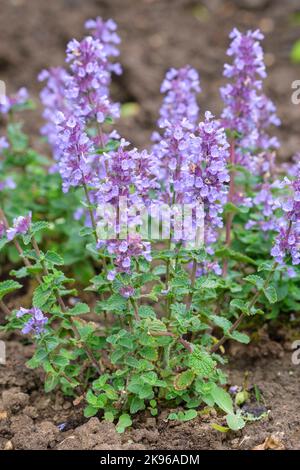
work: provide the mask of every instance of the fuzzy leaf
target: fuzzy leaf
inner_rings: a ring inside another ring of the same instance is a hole
[[[174,388],[179,391],[187,389],[192,383],[195,377],[194,371],[188,370],[177,375],[174,380]]]
[[[0,300],[6,295],[22,287],[22,285],[15,281],[11,280],[5,280],[7,281],[0,282]]]
[[[116,424],[116,429],[118,433],[123,433],[127,427],[130,427],[132,423],[132,421],[129,415],[127,414],[122,414],[119,418],[117,425]]]
[[[245,422],[241,416],[233,413],[229,413],[226,417],[226,421],[228,425],[229,428],[234,431],[237,431],[241,429],[245,426]]]
[[[277,293],[275,288],[273,288],[275,287],[271,285],[264,289],[264,293],[266,297],[271,304],[276,303],[278,299],[277,297]]]
[[[234,412],[232,399],[229,393],[227,392],[222,388],[216,385],[211,389],[211,394],[215,402],[219,407],[220,408],[228,414],[233,414]]]

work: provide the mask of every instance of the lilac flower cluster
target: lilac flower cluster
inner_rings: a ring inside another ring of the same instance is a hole
[[[121,234],[123,224],[130,228],[138,226],[141,222],[140,217],[137,213],[141,206],[147,206],[149,199],[148,197],[150,189],[155,189],[157,184],[153,175],[153,167],[154,163],[153,156],[145,151],[139,152],[135,149],[131,150],[126,149],[127,142],[121,140],[121,144],[117,150],[107,155],[107,176],[100,181],[97,190],[93,191],[93,198],[99,204],[110,204],[115,208],[117,213],[120,202],[125,201],[115,227],[117,236]],[[142,241],[140,235],[136,234],[129,234],[126,239],[114,239],[107,242],[107,248],[109,253],[115,256],[114,262],[117,272],[122,272],[129,273],[131,266],[131,257],[142,256],[150,261],[150,244]],[[108,275],[113,278],[116,272],[112,272]],[[111,224],[115,224],[115,220],[111,220]],[[105,223],[109,222],[106,216]]]
[[[280,220],[279,234],[276,239],[271,252],[272,255],[278,263],[283,264],[287,256],[291,257],[293,266],[300,264],[300,171],[297,178],[298,179],[292,181],[287,178],[284,179],[283,184],[292,191],[292,196],[283,200],[281,207],[284,213],[284,217]]]
[[[46,123],[41,130],[42,134],[46,136],[52,148],[55,159],[59,160],[61,156],[60,141],[61,135],[61,127],[56,128],[57,112],[63,113],[67,119],[71,117],[82,122],[83,131],[87,131],[90,124],[98,123],[98,135],[93,139],[96,146],[104,147],[108,139],[101,129],[101,124],[108,118],[117,118],[119,114],[119,105],[112,102],[110,98],[109,88],[111,81],[111,73],[121,74],[121,68],[119,64],[110,62],[110,58],[118,55],[117,46],[120,40],[116,32],[116,25],[112,20],[104,21],[98,18],[94,20],[89,20],[86,24],[87,29],[92,30],[92,36],[85,37],[82,41],[73,40],[68,44],[66,52],[67,56],[66,60],[69,65],[69,69],[60,68],[53,68],[48,71],[42,71],[38,78],[42,81],[46,80],[46,84],[41,93],[41,99],[45,108],[43,113]]]
[[[14,95],[9,96],[5,96],[0,104],[0,113],[4,114],[8,114],[14,107],[23,105],[28,101],[29,95],[27,89],[23,87]]]
[[[211,245],[216,241],[218,230],[223,224],[221,214],[226,198],[229,175],[226,168],[228,157],[228,144],[224,130],[219,121],[215,120],[209,111],[205,115],[205,121],[196,126],[199,112],[195,94],[200,91],[198,73],[188,66],[177,71],[173,69],[168,73],[162,87],[162,91],[167,93],[160,111],[159,125],[163,130],[162,138],[158,133],[154,134],[154,139],[157,143],[153,147],[153,152],[158,162],[157,167],[162,186],[161,199],[169,204],[180,203],[185,203],[195,207],[200,201],[204,204],[205,218],[205,245],[210,254],[212,250]],[[197,231],[195,213],[190,228],[191,232]],[[183,236],[187,241],[190,237],[190,233],[184,233]]]
[[[267,182],[262,184],[257,193],[254,197],[252,201],[252,206],[256,206],[259,210],[256,212],[256,216],[255,220],[250,220],[246,223],[245,228],[250,229],[256,228],[261,230],[266,234],[274,231],[278,231],[278,218],[276,215],[276,211],[280,206],[280,202],[278,198],[273,193],[273,189],[276,189],[277,183],[272,184]]]
[[[6,138],[6,137],[1,136],[3,137],[0,137],[0,155],[2,154],[5,149],[9,148],[9,143]]]
[[[67,45],[67,62],[69,63],[72,74],[68,80],[66,92],[67,96],[74,104],[74,109],[75,113],[88,119],[96,118],[97,122],[102,124],[107,117],[119,118],[119,105],[112,103],[109,98],[108,88],[110,84],[111,76],[111,69],[105,49],[100,39],[96,39],[88,35],[80,42],[73,40]],[[114,71],[119,70],[114,68]]]
[[[163,101],[160,111],[160,117],[158,121],[158,125],[162,130],[162,137],[158,131],[153,134],[153,140],[155,143],[152,150],[157,160],[157,173],[164,182],[165,192],[162,196],[165,202],[174,202],[173,186],[176,186],[176,191],[180,190],[182,179],[182,173],[188,170],[190,149],[189,149],[191,133],[195,130],[199,112],[196,96],[201,91],[200,86],[198,73],[189,65],[178,70],[172,69],[168,72],[161,88],[161,92],[166,94]]]
[[[13,179],[9,177],[0,182],[0,191],[7,189],[15,189],[16,187],[16,185]]]
[[[30,315],[30,318],[26,322],[22,329],[22,333],[25,334],[33,333],[39,335],[45,332],[45,326],[48,321],[47,317],[43,313],[40,309],[34,307],[30,309],[20,308],[17,312],[15,317],[20,318],[26,315]]]
[[[59,157],[58,162],[58,166],[63,182],[63,191],[67,192],[71,186],[81,186],[86,184],[90,184],[95,176],[93,167],[94,153],[93,143],[86,133],[83,120],[74,116],[67,117],[61,112],[56,114],[57,134],[57,147],[56,152]]]
[[[116,31],[117,31],[117,26],[115,22],[111,19],[104,21],[100,16],[95,19],[91,19],[86,21],[85,26],[86,29],[91,31],[91,35],[96,39],[99,39],[108,58],[113,57],[119,57],[119,46],[121,42],[120,38]],[[121,66],[117,63],[109,64],[110,70],[118,74],[121,73]]]
[[[41,134],[47,138],[53,152],[54,159],[58,161],[60,153],[57,147],[57,132],[56,117],[58,111],[64,114],[68,114],[71,112],[69,103],[65,95],[65,90],[67,81],[69,78],[68,72],[62,67],[53,67],[48,70],[44,70],[39,74],[38,78],[41,82],[46,81],[46,84],[40,94],[41,100],[44,106],[43,116],[45,123],[41,129]]]
[[[218,229],[223,227],[222,215],[223,207],[227,200],[227,190],[229,179],[229,174],[227,169],[227,165],[229,153],[228,150],[229,146],[224,129],[220,125],[220,121],[213,119],[211,112],[206,112],[204,121],[199,124],[197,131],[192,141],[194,160],[191,165],[189,174],[186,175],[185,184],[186,189],[185,196],[185,202],[201,201],[204,205],[205,217],[205,242],[208,252],[211,252],[210,245],[217,241],[218,233]]]
[[[17,235],[22,234],[26,234],[30,228],[32,215],[31,216],[31,212],[26,216],[20,216],[14,219],[12,227],[7,229],[6,234],[9,241],[13,240]]]
[[[113,280],[117,272],[126,273],[130,274],[132,265],[132,258],[144,257],[146,260],[151,261],[151,248],[150,243],[142,241],[140,234],[129,234],[127,240],[113,240],[108,242],[108,252],[115,256],[114,263],[116,270],[110,271],[109,275],[109,280]]]
[[[237,135],[236,163],[243,165],[251,171],[261,175],[266,169],[261,164],[265,160],[262,156],[257,162],[253,157],[254,152],[261,151],[263,155],[277,148],[279,144],[276,138],[269,137],[267,130],[271,124],[277,126],[281,123],[276,115],[276,109],[274,105],[262,92],[262,80],[267,76],[263,59],[263,52],[260,42],[264,37],[259,30],[249,31],[243,35],[235,28],[230,35],[232,41],[227,53],[234,57],[232,65],[226,64],[224,70],[224,76],[232,81],[221,89],[221,95],[225,105],[222,115],[223,125]]]

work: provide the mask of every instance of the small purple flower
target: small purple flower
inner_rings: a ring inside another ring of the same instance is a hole
[[[230,81],[227,85],[221,88],[221,96],[225,105],[222,115],[223,126],[232,132],[238,134],[235,138],[236,142],[236,163],[244,166],[256,174],[261,174],[265,172],[264,162],[267,158],[267,153],[279,147],[277,139],[268,135],[268,128],[272,125],[277,126],[281,123],[276,114],[276,109],[274,105],[262,92],[262,81],[266,76],[263,51],[260,42],[264,38],[259,30],[249,31],[243,34],[235,28],[230,35],[232,41],[227,53],[233,60],[232,65],[225,64],[224,74]],[[258,152],[262,153],[262,158],[258,159],[252,156]]]
[[[16,187],[16,185],[12,178],[9,177],[4,180],[5,181],[0,181],[0,191],[7,189],[15,189]]]
[[[133,296],[135,292],[134,288],[131,286],[124,286],[120,288],[120,291],[119,291],[122,296],[126,298],[129,298]]]
[[[2,136],[1,138],[0,136],[0,155],[5,149],[9,148],[9,143],[6,138],[7,137]]]
[[[0,222],[0,239],[4,237],[6,234],[6,229],[5,224],[1,219]]]
[[[216,242],[219,230],[223,225],[221,214],[222,214],[224,205],[227,201],[229,174],[227,169],[228,153],[229,145],[224,130],[221,126],[219,121],[214,119],[210,112],[206,112],[204,121],[200,123],[192,141],[193,152],[194,158],[183,182],[184,190],[184,200],[188,203],[193,203],[197,201],[203,202],[205,217],[205,232],[204,236],[205,240],[205,246],[209,248],[209,246]]]
[[[283,212],[283,216],[279,221],[279,234],[271,251],[272,255],[279,264],[283,264],[288,256],[290,256],[293,265],[300,265],[300,170],[297,179],[292,181],[287,178],[284,179],[282,185],[289,189],[292,195],[291,197],[285,198],[281,202],[281,208]]]
[[[20,106],[24,104],[28,101],[29,95],[27,89],[23,87],[23,88],[19,89],[17,93],[13,95],[9,96],[5,96],[3,101],[0,105],[0,113],[4,114],[8,114],[15,106]]]
[[[17,235],[21,234],[25,234],[27,233],[29,229],[31,224],[31,219],[32,217],[31,212],[26,216],[21,216],[14,219],[13,223],[13,227],[9,228],[7,231],[7,239],[10,241],[14,239]]]
[[[17,312],[15,317],[20,318],[26,315],[30,315],[30,317],[23,327],[22,332],[24,334],[28,334],[32,332],[35,334],[39,335],[45,331],[45,325],[48,321],[48,319],[41,310],[35,307],[30,308],[32,309],[28,309],[20,308]]]

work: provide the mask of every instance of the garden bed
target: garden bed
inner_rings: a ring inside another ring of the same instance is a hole
[[[22,185],[20,200],[9,195],[9,177],[2,188],[8,203],[7,219],[1,211],[1,238],[7,238],[1,248],[12,242],[21,241],[21,258],[27,263],[27,271],[10,273],[20,265],[16,250],[8,248],[3,257],[7,266],[0,268],[1,282],[15,276],[22,286],[13,280],[1,309],[10,317],[9,333],[0,333],[7,346],[7,365],[0,365],[0,449],[86,449],[86,450],[146,449],[300,449],[300,413],[296,401],[300,391],[300,366],[292,365],[292,342],[299,337],[296,327],[291,334],[291,324],[298,325],[299,175],[294,166],[289,175],[292,178],[282,197],[281,206],[275,206],[279,186],[269,186],[283,172],[273,173],[271,153],[277,151],[274,141],[260,154],[260,140],[256,147],[247,146],[247,130],[244,135],[228,125],[227,132],[209,114],[197,129],[191,112],[191,128],[195,134],[186,134],[185,121],[177,119],[184,130],[181,139],[188,149],[190,160],[177,182],[184,201],[185,187],[180,186],[182,176],[190,182],[198,172],[208,186],[216,184],[218,198],[199,195],[196,183],[189,189],[195,199],[204,197],[206,208],[221,214],[224,207],[224,231],[210,243],[219,243],[214,264],[207,256],[185,248],[181,241],[171,255],[164,243],[155,251],[152,265],[146,243],[128,237],[128,245],[97,245],[97,231],[92,215],[96,213],[97,191],[103,190],[95,160],[90,164],[99,181],[91,178],[87,185],[82,169],[80,183],[67,174],[67,158],[74,157],[64,138],[77,125],[80,131],[74,138],[81,142],[84,105],[75,124],[62,113],[56,136],[65,159],[60,175],[48,175],[44,165],[50,164],[29,148],[17,126],[8,126],[9,144],[2,140],[4,155],[8,156],[8,169],[14,160],[18,168],[14,176],[21,182],[28,168],[18,159],[22,153],[28,158],[29,187],[40,188],[36,182],[40,171],[43,189],[36,199],[25,201],[31,190]],[[291,103],[291,83],[299,77],[299,66],[291,63],[289,50],[298,38],[299,13],[295,2],[252,0],[200,2],[195,0],[81,1],[53,0],[47,4],[38,0],[9,0],[2,10],[4,41],[0,44],[0,79],[5,79],[9,92],[31,83],[30,93],[37,100],[41,86],[35,78],[41,69],[63,64],[65,45],[70,37],[82,37],[83,21],[98,15],[115,18],[122,38],[121,61],[124,74],[112,78],[112,98],[123,103],[121,120],[114,127],[136,146],[149,148],[162,97],[157,90],[168,68],[189,64],[199,70],[202,92],[199,96],[201,122],[207,108],[218,118],[223,106],[218,92],[227,80],[221,76],[229,32],[235,26],[242,29],[259,27],[267,35],[263,45],[268,76],[263,90],[276,104],[283,125],[273,132],[282,140],[278,149],[278,163],[289,160],[300,148],[298,131],[299,108]],[[151,160],[147,153],[123,152],[122,144],[100,131],[96,104],[87,120],[88,135],[97,157],[109,153],[112,160],[130,159],[132,181],[126,172],[129,167],[105,168],[105,176],[120,171],[123,188],[127,186],[129,196],[142,191],[139,202],[150,199],[139,180],[142,165],[134,162]],[[289,214],[294,218],[285,218],[285,232],[279,232],[278,225],[268,239],[263,228],[259,234],[254,227],[266,221],[260,219],[266,200],[256,202],[250,207],[238,200],[237,185],[245,189],[245,193],[254,200],[255,191],[269,189],[271,213],[265,215],[284,223],[284,207],[289,194]],[[49,148],[38,137],[41,106],[24,118],[30,145],[50,156]],[[193,95],[199,90],[194,71],[184,67],[170,77],[170,87],[176,89],[176,80],[187,83],[188,98],[194,107]],[[24,365],[35,354],[30,338],[12,331],[22,329],[34,333],[47,371],[46,384],[51,393],[44,393],[45,372],[34,368],[40,365],[35,357],[31,370]],[[62,177],[64,189],[70,190],[69,183],[85,194],[86,221],[82,215],[79,223],[73,216],[80,207],[72,188],[68,194],[60,195]],[[271,105],[266,117],[255,122],[264,140],[270,138],[265,132],[264,121],[279,126]],[[144,165],[147,192],[157,190],[157,170]],[[65,288],[63,272],[76,280],[79,293]],[[215,140],[193,154],[195,142],[205,142],[212,129]],[[139,371],[148,373],[148,395],[138,382]],[[247,154],[249,169],[243,162],[235,167],[235,151]],[[237,386],[248,395],[240,404],[230,390]],[[251,175],[251,156],[258,157],[261,173]],[[213,160],[209,163],[204,159],[218,152],[218,182]],[[67,247],[66,259],[79,252],[60,272],[57,267],[64,264],[64,247]],[[163,146],[157,150],[157,169],[165,157]],[[172,182],[167,190],[172,202],[178,196]],[[270,167],[264,170],[260,155],[270,157]],[[18,214],[19,201],[28,204],[28,212]],[[173,417],[192,411],[189,419],[183,422]],[[172,147],[176,134],[162,134]],[[121,418],[127,422],[118,434],[115,426]],[[223,105],[231,110],[232,103],[226,94]],[[74,56],[68,59],[80,77]],[[244,325],[252,341],[238,329]],[[13,290],[19,288],[23,297],[14,297]],[[253,206],[257,212],[247,228]],[[31,207],[38,207],[31,224]],[[295,235],[291,243],[286,243],[293,228]],[[104,125],[112,123],[108,110]],[[276,239],[276,229],[283,237],[279,251],[280,238]],[[33,250],[23,254],[31,241]],[[227,385],[221,370],[229,374]],[[128,362],[123,348],[130,350]],[[210,164],[214,169],[203,177]],[[91,156],[90,146],[82,151]],[[226,341],[229,337],[244,344]],[[255,52],[254,32],[251,45]],[[4,315],[0,316],[0,324],[4,325]],[[171,408],[176,399],[179,408]],[[230,198],[236,189],[236,200]],[[285,271],[284,260],[291,271]]]
[[[280,342],[271,341],[265,333],[261,342],[247,349],[247,353],[240,348],[236,349],[232,346],[229,373],[230,383],[241,386],[245,378],[245,373],[249,372],[248,385],[257,385],[261,391],[269,416],[249,425],[237,433],[222,433],[212,428],[212,424],[225,424],[215,413],[201,416],[191,422],[183,423],[176,422],[170,423],[166,419],[169,412],[163,409],[157,419],[146,413],[140,413],[135,419],[131,430],[120,436],[111,423],[101,422],[97,418],[85,419],[80,404],[74,407],[71,400],[64,398],[61,393],[44,395],[40,373],[26,369],[24,362],[32,355],[32,346],[24,346],[16,336],[8,342],[8,361],[6,367],[0,366],[0,378],[2,393],[2,402],[0,399],[0,449],[96,449],[100,450],[135,449],[167,449],[188,450],[211,449],[251,450],[268,440],[270,448],[300,449],[300,414],[297,404],[300,388],[300,367],[292,364],[291,357],[290,342],[282,337]]]

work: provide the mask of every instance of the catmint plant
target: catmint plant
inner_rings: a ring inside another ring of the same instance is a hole
[[[53,159],[43,168],[45,161],[34,154],[34,170],[43,176],[40,184],[44,196],[51,192],[46,208],[35,201],[18,206],[19,214],[10,203],[23,181],[10,179],[13,166],[19,164],[19,152],[32,156],[20,127],[14,125],[0,141],[2,177],[0,183],[0,250],[13,249],[19,258],[8,279],[0,283],[0,306],[7,317],[6,331],[19,331],[35,344],[35,353],[26,365],[32,368],[43,367],[46,393],[58,388],[81,403],[85,403],[83,413],[87,418],[96,414],[116,424],[120,433],[130,426],[135,413],[147,410],[155,417],[164,406],[181,411],[169,413],[169,420],[187,420],[196,418],[202,406],[218,407],[225,412],[226,425],[233,430],[241,429],[249,418],[226,390],[224,343],[228,340],[249,344],[251,337],[238,329],[256,316],[264,320],[275,318],[280,310],[291,312],[300,297],[296,284],[299,274],[299,174],[296,169],[284,180],[274,171],[277,140],[269,135],[269,125],[279,125],[274,106],[262,92],[262,80],[266,75],[259,31],[243,33],[233,30],[228,54],[233,57],[233,64],[225,66],[225,75],[231,82],[220,90],[226,107],[220,117],[207,112],[200,114],[197,99],[200,88],[198,72],[189,66],[168,71],[160,89],[164,96],[150,151],[134,148],[111,127],[119,116],[120,107],[111,99],[110,86],[114,74],[122,73],[116,60],[120,40],[114,21],[97,18],[86,22],[87,36],[79,41],[74,39],[67,46],[66,68],[53,68],[40,74],[39,79],[46,82],[41,94],[45,124],[40,131],[51,147]],[[9,295],[21,287],[22,279],[31,278],[34,289],[30,306],[19,305],[17,296],[12,302]],[[58,229],[60,220],[68,227],[76,227],[75,242],[62,251],[59,246],[67,234]],[[15,107],[23,106],[24,92],[9,101],[3,111],[8,119]],[[157,239],[144,229],[145,219],[166,235]],[[162,231],[160,213],[166,205],[169,211],[169,231]],[[84,254],[79,256],[80,277],[72,278],[78,246],[84,247]],[[80,300],[83,287],[94,297],[91,306]],[[83,265],[89,258],[94,272],[83,278]],[[188,222],[179,218],[183,206],[190,208]],[[290,293],[289,302],[282,295],[284,288]],[[52,178],[52,187],[44,186],[46,178]],[[24,181],[31,181],[25,164]],[[190,243],[194,235],[197,243]]]

